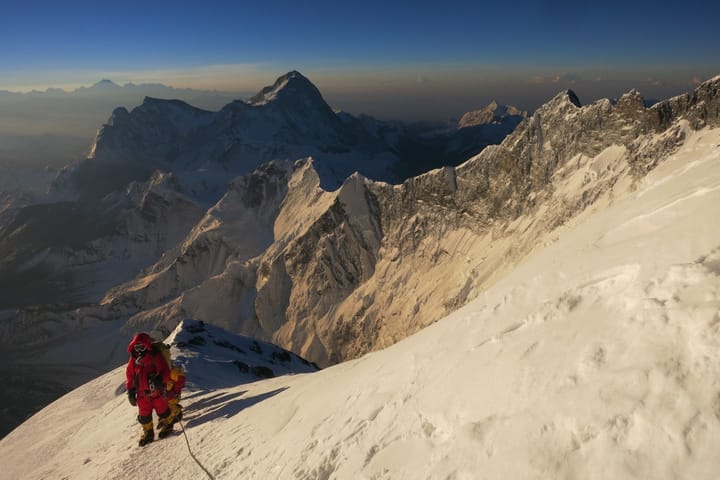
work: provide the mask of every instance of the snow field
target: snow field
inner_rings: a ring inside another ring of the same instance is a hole
[[[720,129],[690,133],[683,147],[639,183],[619,182],[612,197],[597,200],[606,208],[589,211],[537,242],[544,246],[470,304],[394,346],[313,374],[280,377],[260,382],[210,389],[197,385],[186,394],[186,427],[192,450],[216,479],[493,479],[506,478],[551,479],[718,478],[717,447],[720,442],[720,223],[716,220],[720,198]],[[141,456],[135,442],[140,430],[121,389],[122,371],[118,369],[62,397],[0,441],[0,461],[8,478],[205,478],[188,453],[182,436],[177,436],[149,445]],[[201,376],[211,378],[215,371],[209,365]]]

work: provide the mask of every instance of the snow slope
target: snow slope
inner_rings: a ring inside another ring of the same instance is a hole
[[[248,384],[211,388],[197,381],[185,397],[188,446],[207,471],[216,479],[355,479],[598,478],[709,479],[718,478],[717,447],[720,437],[720,229],[716,211],[720,200],[720,129],[690,132],[683,147],[635,185],[624,179],[581,215],[541,240],[545,245],[466,307],[391,347],[310,375],[285,376]],[[138,428],[121,388],[121,368],[91,382],[53,403],[0,441],[0,462],[7,478],[208,478],[191,457],[183,436],[174,436],[140,450],[135,446]]]

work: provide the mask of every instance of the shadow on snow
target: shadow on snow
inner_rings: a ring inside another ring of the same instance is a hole
[[[289,387],[281,388],[248,398],[242,398],[247,391],[243,391],[236,393],[219,393],[197,401],[188,406],[186,412],[190,414],[184,425],[189,428],[201,425],[207,422],[222,418],[228,418],[235,415],[243,410],[259,403],[284,391]]]

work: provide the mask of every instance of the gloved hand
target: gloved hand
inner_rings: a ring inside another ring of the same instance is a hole
[[[156,376],[152,376],[148,379],[148,383],[149,385],[151,390],[155,391],[159,391],[164,390],[165,385],[164,384],[161,377]]]
[[[137,393],[135,388],[132,388],[127,390],[128,399],[129,403],[133,406],[137,406]]]

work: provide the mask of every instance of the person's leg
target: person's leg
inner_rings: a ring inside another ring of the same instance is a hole
[[[137,419],[141,425],[143,430],[142,435],[139,441],[140,446],[146,445],[154,440],[154,434],[152,413],[153,407],[152,402],[147,398],[143,396],[139,396],[137,399],[137,404],[139,413]]]
[[[168,399],[168,406],[170,410],[170,417],[168,418],[168,422],[173,424],[178,422],[178,421],[182,420],[182,406],[179,404],[180,398],[177,396]]]
[[[158,425],[160,439],[166,436],[172,431],[173,424],[171,417],[171,410],[169,407],[167,397],[156,397],[153,401],[153,406],[159,418]]]

